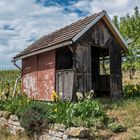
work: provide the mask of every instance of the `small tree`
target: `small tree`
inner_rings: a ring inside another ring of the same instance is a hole
[[[129,76],[131,80],[132,79],[134,74],[135,74],[135,70],[138,66],[138,65],[140,62],[140,57],[139,59],[140,51],[140,15],[138,7],[135,7],[134,10],[134,14],[130,16],[129,13],[125,16],[120,18],[120,21],[118,21],[118,17],[116,16],[115,15],[113,21],[115,25],[121,33],[125,39],[128,45],[129,52],[126,56],[126,60],[124,62],[125,70],[126,68],[129,72]]]

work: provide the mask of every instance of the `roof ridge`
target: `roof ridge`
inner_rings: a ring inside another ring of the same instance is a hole
[[[69,24],[63,27],[53,31],[54,32],[50,32],[49,34],[43,36],[38,39],[33,43],[23,50],[24,51],[25,51],[33,45],[42,41],[43,39],[48,37],[55,33],[63,30],[70,26],[71,26],[81,21],[85,21],[83,20],[90,18],[94,16],[98,16],[104,12],[106,10],[103,10],[97,13],[95,13],[91,15],[84,17],[83,18],[71,23],[72,24]]]
[[[99,15],[105,11],[106,10],[102,10],[101,12],[96,13],[89,16],[87,16],[83,18],[71,23],[72,24],[68,24],[61,28],[57,29],[52,32],[50,32],[50,33],[39,38],[39,40],[49,36],[56,32],[57,32],[66,28],[72,25],[78,23],[76,22],[82,21],[96,15]]]
[[[104,10],[101,11],[93,14],[80,19],[76,21],[61,28],[41,37],[38,39],[33,43],[27,47],[13,58],[18,58],[18,57],[26,54],[29,53],[33,52],[37,50],[44,49],[44,48],[58,44],[61,42],[61,43],[65,41],[75,41],[78,36],[79,38],[79,33],[81,36],[81,32],[83,34],[89,26],[94,20],[96,21],[100,19],[102,15],[103,15],[107,12]]]

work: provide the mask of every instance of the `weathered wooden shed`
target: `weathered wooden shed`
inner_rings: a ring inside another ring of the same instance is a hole
[[[105,10],[101,12],[95,14],[73,23],[63,28],[45,36],[41,38],[14,57],[12,61],[16,61],[22,58],[22,87],[24,92],[28,94],[28,96],[35,99],[52,101],[51,97],[54,89],[58,94],[62,92],[62,98],[71,100],[75,98],[75,93],[78,92],[85,93],[91,90],[95,91],[97,96],[108,96],[112,98],[118,99],[122,97],[122,69],[121,71],[122,54],[127,52],[127,46],[124,40],[121,35],[115,27],[108,16]],[[109,69],[108,73],[106,72],[105,65],[109,65]],[[103,73],[100,71],[103,70]]]

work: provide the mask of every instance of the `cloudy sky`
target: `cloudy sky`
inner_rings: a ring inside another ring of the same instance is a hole
[[[34,42],[38,38],[51,32],[75,21],[86,16],[102,10],[106,10],[111,18],[115,15],[122,16],[126,15],[128,12],[132,13],[135,6],[138,6],[140,9],[140,0],[12,0],[0,0],[0,67],[3,66],[10,66],[12,65],[11,60],[11,58],[23,49]]]

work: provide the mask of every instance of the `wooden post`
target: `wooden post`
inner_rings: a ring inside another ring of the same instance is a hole
[[[122,80],[121,65],[122,60],[121,59],[121,49],[118,45],[113,39],[110,45],[110,51],[109,49],[110,58],[110,95],[113,100],[117,100],[121,98],[122,98]]]

